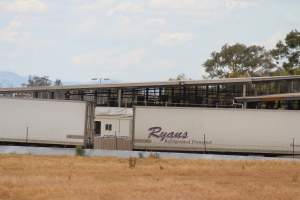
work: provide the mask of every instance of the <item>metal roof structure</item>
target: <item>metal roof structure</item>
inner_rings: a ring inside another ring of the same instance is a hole
[[[269,95],[253,96],[237,97],[233,98],[238,102],[251,102],[272,101],[289,100],[300,100],[300,94],[299,92],[297,93],[292,93],[274,94]]]
[[[26,92],[43,91],[59,91],[79,89],[92,89],[123,88],[131,88],[154,87],[165,86],[188,85],[211,85],[222,84],[245,83],[262,82],[266,81],[287,80],[293,80],[300,79],[300,75],[293,75],[289,76],[285,76],[263,77],[257,77],[235,78],[218,79],[196,80],[176,80],[168,81],[146,82],[120,83],[106,84],[101,84],[79,85],[52,86],[28,87],[4,88],[0,88],[0,93]]]
[[[68,100],[74,100],[94,102],[96,106],[111,107],[157,106],[212,107],[227,108],[240,107],[242,104],[244,108],[273,108],[296,109],[300,110],[300,75],[293,75],[289,76],[259,77],[232,78],[222,79],[186,80],[174,80],[168,81],[146,82],[121,83],[105,84],[76,85],[54,86],[25,87],[11,88],[0,88],[0,96],[5,96],[21,98],[57,99]]]

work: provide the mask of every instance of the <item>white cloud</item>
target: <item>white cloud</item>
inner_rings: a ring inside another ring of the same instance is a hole
[[[78,14],[78,12],[89,12],[87,13],[93,12],[102,15],[110,16],[116,14],[127,14],[134,13],[134,14],[143,12],[144,8],[143,4],[138,3],[129,1],[122,1],[106,0],[90,1],[84,0],[86,1],[80,1],[76,7],[75,6],[75,10]]]
[[[177,67],[177,63],[173,60],[168,60],[165,58],[161,60],[157,59],[153,59],[146,63],[143,63],[143,71],[150,72],[154,72],[160,70],[158,71],[168,70],[172,70],[176,68]]]
[[[150,8],[157,10],[163,13],[168,13],[172,12],[181,15],[210,15],[213,10],[214,6],[209,0],[183,0],[185,1],[179,0],[151,0],[149,4]]]
[[[0,2],[0,11],[11,12],[43,12],[47,10],[47,5],[39,0],[7,0],[9,1]]]
[[[124,1],[108,0],[76,0],[77,4],[73,8],[73,15],[78,18],[76,24],[70,23],[67,27],[72,35],[76,35],[82,37],[82,34],[88,34],[89,36],[96,36],[117,41],[125,41],[141,39],[146,39],[162,45],[174,45],[190,41],[194,36],[190,34],[180,32],[196,32],[194,26],[204,23],[210,24],[216,19],[221,17],[225,12],[250,5],[248,2],[256,2],[257,0],[190,0],[159,0],[137,1],[128,0]],[[161,31],[163,33],[157,38],[155,38]]]
[[[101,67],[101,69],[108,71],[112,71],[118,69],[125,69],[133,65],[135,65],[141,62],[145,56],[145,49],[141,48],[136,48],[138,49],[134,49],[127,51],[117,51],[109,49],[103,49],[96,52],[93,52],[85,54],[74,56],[71,61],[73,64],[97,67]]]
[[[153,18],[149,18],[145,20],[145,24],[150,26],[157,27],[163,27],[167,25],[167,20],[164,18],[155,17]]]
[[[258,43],[260,45],[262,45],[266,47],[266,49],[270,49],[274,48],[279,40],[284,40],[285,36],[286,33],[282,32],[277,32],[273,34],[264,40]]]
[[[121,13],[136,13],[143,12],[144,10],[144,8],[140,5],[130,2],[123,2],[121,3],[120,3],[111,8],[107,13],[109,15],[111,15]]]
[[[15,42],[23,40],[29,37],[29,33],[20,31],[19,28],[22,24],[20,21],[11,21],[7,26],[1,29],[0,30],[0,42]]]
[[[246,8],[255,5],[257,0],[183,0],[150,0],[149,7],[153,9],[158,10],[164,13],[168,13],[172,12],[181,15],[193,16],[199,18],[203,19],[208,20],[216,16],[220,16],[226,12],[235,9]]]
[[[3,29],[1,30],[0,28],[0,43],[1,41],[4,42],[2,41],[7,42],[11,42],[16,40],[16,37],[17,39],[19,35],[18,32],[14,31],[6,30],[7,29]]]
[[[94,1],[96,0],[91,1],[87,0],[77,0],[72,9],[74,9],[77,13],[82,12],[86,12],[90,13],[96,11],[105,11],[111,9],[116,3],[112,0],[102,0]],[[102,12],[98,13],[100,14],[104,13]]]
[[[227,9],[231,9],[246,8],[248,7],[257,5],[258,1],[259,0],[224,0],[225,4],[225,6]]]
[[[173,45],[183,44],[188,42],[194,39],[194,35],[192,33],[176,32],[164,32],[166,33],[161,33],[158,38],[157,37],[154,41],[160,45],[165,46],[175,46]]]

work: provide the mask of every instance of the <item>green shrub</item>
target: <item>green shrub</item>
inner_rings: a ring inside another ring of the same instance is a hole
[[[130,157],[128,160],[129,168],[131,169],[135,168],[136,164],[136,158],[134,158]]]
[[[84,156],[85,155],[85,151],[82,146],[76,146],[76,156]]]
[[[144,158],[144,156],[142,152],[140,152],[139,151],[138,156],[140,159]]]

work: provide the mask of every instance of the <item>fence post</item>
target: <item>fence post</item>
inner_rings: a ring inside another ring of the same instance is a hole
[[[115,150],[118,150],[117,141],[118,143],[117,138],[117,134],[115,130]]]
[[[27,125],[26,130],[26,143],[28,143],[28,139],[29,127]]]
[[[206,134],[204,134],[204,142],[203,140],[204,144],[204,151],[206,154]]]
[[[293,138],[292,146],[293,148],[293,160],[295,156],[295,138]]]

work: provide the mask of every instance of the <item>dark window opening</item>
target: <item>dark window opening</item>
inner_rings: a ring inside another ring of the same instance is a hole
[[[105,130],[110,131],[112,130],[112,124],[106,124],[105,126]]]
[[[100,134],[101,136],[101,121],[96,121],[95,124],[95,135],[99,136]]]

